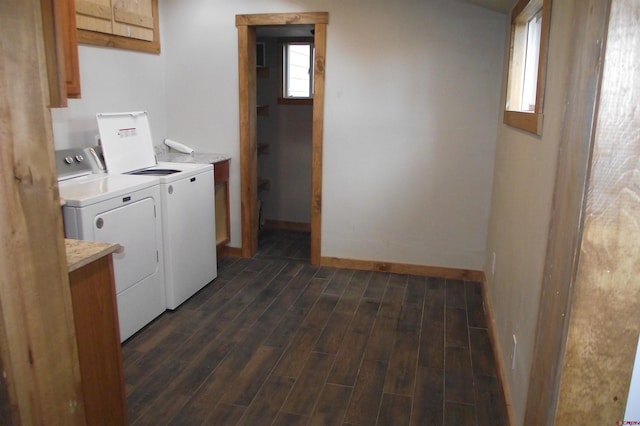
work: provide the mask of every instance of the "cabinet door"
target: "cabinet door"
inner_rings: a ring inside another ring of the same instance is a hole
[[[58,3],[61,10],[60,17],[62,36],[62,41],[64,53],[64,65],[67,94],[67,98],[80,98],[81,92],[78,54],[77,41],[76,16],[75,7],[75,0],[64,0]]]
[[[111,34],[113,33],[112,11],[111,4],[111,0],[75,0],[76,24],[78,29],[88,30],[102,33]]]
[[[217,236],[216,245],[219,250],[230,241],[230,228],[229,205],[229,159],[215,164],[214,167],[215,194],[216,238]]]
[[[123,1],[125,0],[112,0],[113,8],[113,34],[121,36],[149,41],[153,41],[154,37],[153,29],[154,27],[154,17],[153,17],[151,0]]]
[[[44,35],[44,42],[49,88],[49,106],[53,108],[67,106],[67,98],[80,98],[80,86],[75,17],[74,0],[42,0],[41,6]]]
[[[76,0],[77,28],[106,34],[110,34],[149,41],[154,41],[154,28],[155,24],[153,12],[152,0]]]
[[[221,183],[216,183],[215,188],[215,206],[216,228],[216,246],[222,246],[230,241],[229,223],[230,221],[228,210],[229,198],[229,193],[228,182]]]
[[[127,425],[126,394],[124,380],[113,273],[111,255],[97,260],[81,268],[70,273],[69,277],[82,385],[87,425]]]

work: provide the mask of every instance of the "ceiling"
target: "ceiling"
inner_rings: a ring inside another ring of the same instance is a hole
[[[461,0],[468,3],[475,4],[479,6],[503,13],[508,14],[513,6],[517,0]]]
[[[303,38],[312,37],[311,29],[313,29],[313,25],[276,25],[274,26],[260,26],[256,28],[256,35],[258,38],[289,37]],[[506,14],[508,14],[517,0],[458,0],[468,3],[477,5],[481,7],[489,9]]]

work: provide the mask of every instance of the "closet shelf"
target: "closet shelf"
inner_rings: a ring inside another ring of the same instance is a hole
[[[270,75],[269,68],[267,67],[257,67],[257,77],[260,78],[269,78],[269,73]]]
[[[268,116],[269,114],[269,105],[257,105],[257,115],[260,116]]]

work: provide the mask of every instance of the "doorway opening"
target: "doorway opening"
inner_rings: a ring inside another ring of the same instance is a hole
[[[256,254],[258,247],[259,216],[258,197],[258,148],[257,125],[258,110],[257,97],[257,66],[256,27],[300,25],[312,25],[313,29],[315,52],[313,60],[313,96],[311,142],[311,190],[310,213],[310,264],[320,265],[321,227],[323,119],[324,113],[324,87],[326,44],[326,27],[328,23],[328,13],[320,13],[236,15],[236,25],[238,30],[239,68],[239,101],[241,192],[242,257],[251,257]]]

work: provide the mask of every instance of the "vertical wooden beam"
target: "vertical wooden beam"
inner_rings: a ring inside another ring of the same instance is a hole
[[[257,197],[257,140],[256,67],[255,28],[244,25],[238,25],[239,93],[240,156],[241,178],[241,215],[242,237],[242,257],[252,257],[257,252],[258,226]]]
[[[44,29],[49,33],[43,33],[43,18],[39,0],[8,0],[0,2],[0,296],[0,354],[11,406],[13,424],[54,424],[77,425],[85,422],[69,285],[67,272],[60,205],[55,172],[50,114],[45,105],[49,103],[44,40],[53,36],[50,25]]]
[[[323,130],[325,79],[326,41],[326,34],[327,26],[325,23],[315,24],[314,44],[315,48],[314,77],[314,95],[312,125],[312,177],[311,200],[311,232],[310,263],[314,265],[319,265],[321,260],[321,227],[322,205],[322,176],[323,154]]]
[[[575,291],[564,358],[555,424],[614,424],[623,420],[636,421],[640,419],[623,419],[640,328],[640,312],[638,308],[640,259],[640,111],[640,4],[637,0],[613,0],[609,23],[588,193],[585,206],[583,235],[577,271],[575,277]]]
[[[574,34],[571,51],[574,55],[567,83],[566,113],[563,123],[550,227],[533,359],[530,376],[524,425],[548,425],[553,423],[560,377],[562,360],[568,325],[576,267],[582,232],[582,211],[592,146],[594,121],[602,64],[610,0],[583,0],[575,2],[573,24]]]

